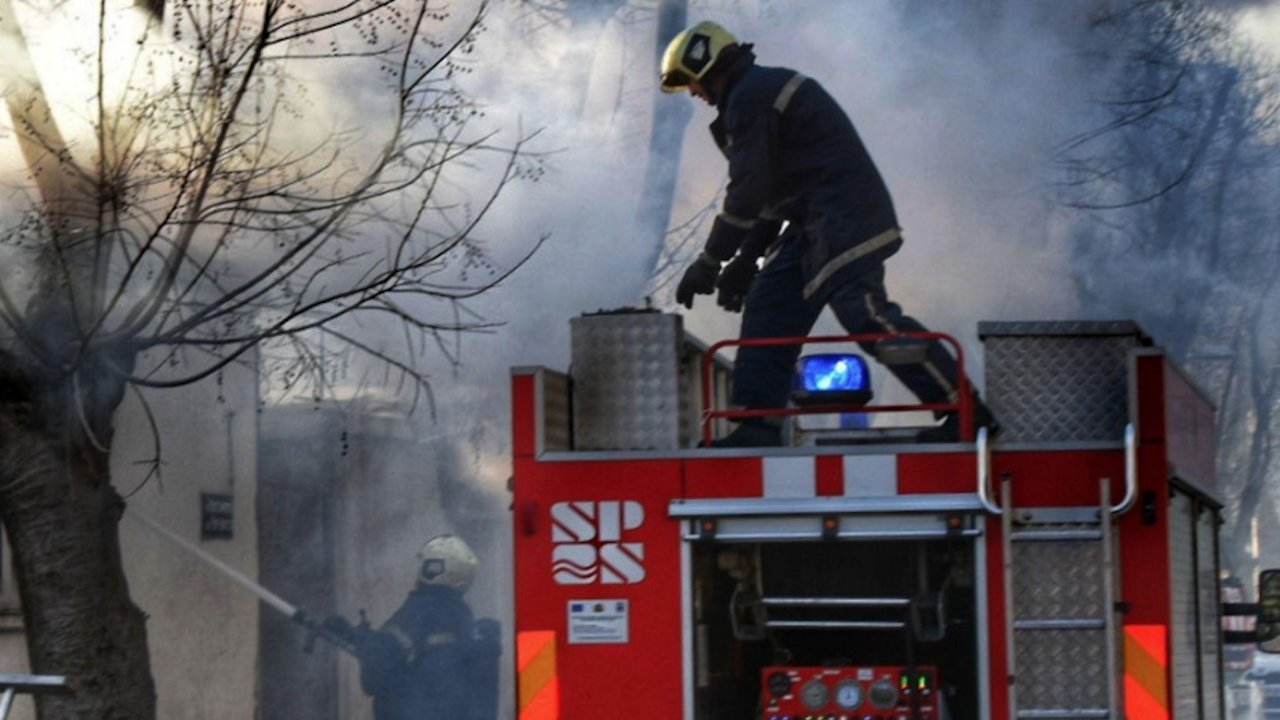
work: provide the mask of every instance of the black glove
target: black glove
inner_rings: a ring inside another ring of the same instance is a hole
[[[689,309],[693,307],[694,294],[702,294],[709,295],[714,292],[717,278],[720,269],[718,263],[714,264],[705,254],[699,256],[688,268],[678,286],[676,294],[676,301]]]
[[[721,307],[731,312],[741,312],[748,291],[758,271],[757,259],[749,255],[739,254],[722,271],[716,283],[719,290],[717,301]]]
[[[354,643],[356,639],[357,633],[350,623],[344,618],[340,616],[330,616],[324,620],[321,624],[323,630],[338,638],[350,643]]]

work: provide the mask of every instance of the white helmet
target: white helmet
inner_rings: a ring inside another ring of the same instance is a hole
[[[469,588],[475,576],[478,562],[477,557],[465,541],[453,535],[446,534],[431,538],[416,555],[421,562],[416,582],[421,585],[432,585],[452,588],[461,592]]]

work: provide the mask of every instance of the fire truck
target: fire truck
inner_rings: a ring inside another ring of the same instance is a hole
[[[984,357],[986,399],[1002,426],[996,440],[974,425],[966,387],[945,406],[875,405],[865,362],[854,356],[826,352],[801,358],[792,406],[782,410],[788,443],[778,448],[718,449],[707,443],[749,412],[728,408],[731,341],[708,347],[685,333],[678,315],[640,311],[591,314],[571,320],[571,372],[525,366],[512,369],[513,512],[517,706],[519,720],[955,720],[1224,718],[1223,646],[1218,539],[1222,503],[1215,481],[1215,409],[1204,393],[1134,324],[1126,322],[983,322],[977,327]],[[917,361],[921,340],[937,338],[954,348],[964,382],[964,347],[943,334],[769,340],[829,349],[856,340],[884,363]],[[959,442],[920,443],[919,429],[880,422],[880,417],[921,409],[962,413]]]

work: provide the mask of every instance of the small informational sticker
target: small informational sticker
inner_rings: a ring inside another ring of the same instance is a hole
[[[228,540],[233,538],[234,518],[234,501],[232,496],[228,494],[201,493],[200,497],[201,507],[201,540]]]
[[[857,679],[861,681],[870,681],[874,679],[874,668],[859,668],[857,671]]]
[[[629,644],[629,601],[621,599],[616,600],[572,600],[568,602],[568,644]]]

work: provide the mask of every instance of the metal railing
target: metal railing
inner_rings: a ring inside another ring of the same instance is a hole
[[[930,332],[905,332],[855,335],[725,340],[711,346],[703,357],[702,409],[703,442],[709,447],[714,440],[712,422],[718,418],[734,419],[844,413],[849,412],[872,413],[922,411],[947,412],[958,412],[960,418],[959,441],[971,443],[974,439],[973,401],[965,365],[963,348],[955,338],[947,334]],[[957,401],[953,403],[942,403],[907,405],[873,405],[837,404],[740,410],[715,410],[712,389],[713,361],[720,349],[728,347],[756,347],[843,343],[853,342],[866,343],[904,339],[935,340],[947,343],[955,352]]]
[[[41,695],[66,694],[71,693],[66,678],[61,676],[12,674],[0,674],[0,720],[8,720],[16,695],[21,694]]]

